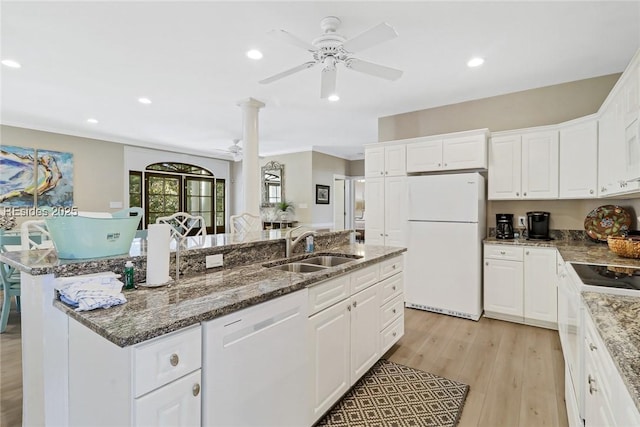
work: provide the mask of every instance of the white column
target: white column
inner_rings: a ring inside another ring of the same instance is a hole
[[[244,200],[242,212],[247,212],[254,215],[260,215],[260,199],[261,195],[260,188],[261,182],[259,160],[259,140],[258,135],[259,127],[258,112],[265,104],[253,98],[248,98],[237,103],[237,105],[241,107],[243,116],[243,160],[242,171],[244,190]]]

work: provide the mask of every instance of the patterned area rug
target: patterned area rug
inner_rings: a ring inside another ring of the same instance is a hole
[[[378,427],[431,426],[455,426],[458,422],[469,388],[467,385],[382,359],[376,363],[316,426],[355,426]]]

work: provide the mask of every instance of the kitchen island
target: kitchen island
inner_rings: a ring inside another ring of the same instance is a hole
[[[284,242],[281,235],[275,236],[272,232],[240,241],[237,236],[209,237],[209,245],[199,244],[182,252],[180,269],[185,273],[169,287],[143,288],[124,292],[128,302],[121,306],[78,313],[54,297],[55,277],[119,270],[126,260],[132,259],[137,266],[144,265],[144,242],[132,245],[133,255],[104,259],[67,262],[56,258],[54,252],[33,251],[3,254],[0,261],[13,265],[21,270],[23,286],[23,380],[24,384],[23,425],[73,425],[70,419],[69,408],[74,395],[74,385],[69,379],[76,369],[81,370],[81,363],[74,354],[73,331],[86,335],[86,340],[95,340],[93,348],[105,346],[102,352],[92,356],[86,368],[109,373],[109,366],[98,360],[100,355],[119,351],[137,353],[136,347],[182,333],[193,334],[193,328],[254,306],[304,291],[305,315],[307,287],[326,282],[335,277],[346,277],[354,272],[375,270],[387,260],[398,258],[405,249],[349,243],[349,232],[319,233],[316,239],[318,249],[315,254],[341,254],[354,259],[344,264],[308,273],[294,273],[268,268],[283,262]],[[202,258],[209,253],[224,253],[229,262],[223,268],[203,269]],[[309,255],[293,254],[292,260]],[[195,346],[190,352],[200,354]]]

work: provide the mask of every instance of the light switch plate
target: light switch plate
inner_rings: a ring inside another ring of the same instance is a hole
[[[212,255],[206,256],[206,268],[220,267],[223,266],[223,254],[215,254],[217,255]]]

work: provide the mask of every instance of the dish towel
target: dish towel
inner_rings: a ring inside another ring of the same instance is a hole
[[[117,279],[121,276],[111,272],[102,273],[66,278],[57,278],[55,288],[59,293],[61,301],[75,308],[75,311],[87,311],[99,308],[106,308],[122,304],[127,301],[122,292],[123,282]]]

